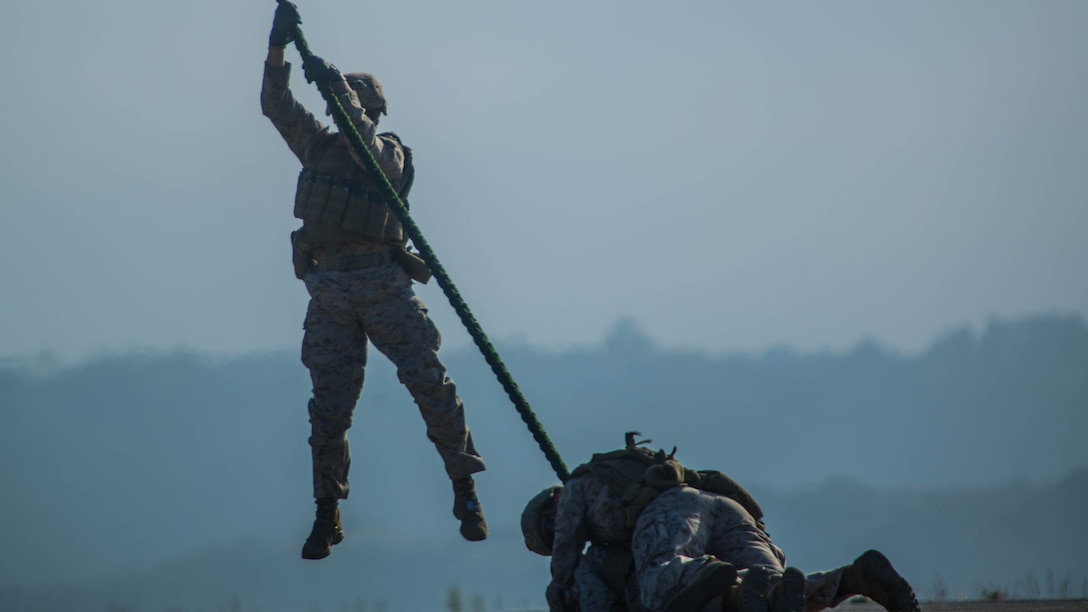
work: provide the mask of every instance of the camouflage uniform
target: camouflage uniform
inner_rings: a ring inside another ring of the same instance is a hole
[[[602,577],[604,567],[609,561],[609,555],[615,553],[609,547],[591,543],[586,549],[574,572],[575,594],[579,602],[581,612],[621,612],[629,609],[626,605],[626,591],[622,596],[614,592],[608,585]],[[634,587],[633,583],[627,587]]]
[[[664,492],[643,510],[636,524],[631,545],[634,557],[640,603],[651,610],[661,610],[681,590],[690,583],[697,570],[709,561],[716,558],[744,571],[759,564],[772,570],[771,588],[777,583],[785,566],[785,554],[739,503],[727,497],[682,485]],[[808,574],[805,587],[806,610],[811,611],[837,605],[847,597],[837,596],[843,569]]]
[[[570,591],[580,603],[583,612],[612,610],[621,605],[620,598],[610,590],[599,575],[610,547],[628,548],[631,530],[624,525],[625,502],[594,477],[589,475],[571,478],[564,485],[556,513],[551,565],[552,583],[561,589]],[[588,549],[582,554],[587,542],[592,542]]]
[[[315,498],[348,498],[350,457],[347,434],[363,384],[369,341],[396,365],[398,378],[410,391],[426,424],[428,437],[434,444],[452,481],[486,469],[465,422],[463,405],[438,356],[440,336],[423,303],[414,295],[408,274],[393,260],[394,243],[359,238],[314,244],[313,259],[319,261],[372,256],[374,265],[348,270],[312,269],[303,275],[311,299],[305,319],[302,360],[312,376],[313,396],[309,403],[314,493]],[[345,157],[352,154],[343,137],[331,131],[295,100],[288,87],[290,64],[279,67],[266,64],[261,94],[262,111],[268,116],[304,167],[309,167],[317,151],[337,147]],[[339,100],[392,186],[404,182],[404,149],[394,137],[376,134],[376,126],[365,114],[355,91],[348,90]]]

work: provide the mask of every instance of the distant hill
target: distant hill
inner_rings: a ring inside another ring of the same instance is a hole
[[[546,562],[522,549],[516,519],[529,496],[557,479],[480,355],[467,350],[443,354],[467,406],[469,423],[490,469],[477,480],[494,538],[478,546],[460,542],[450,513],[451,491],[416,410],[387,362],[374,352],[352,434],[352,496],[343,506],[352,539],[320,571],[294,561],[311,519],[306,411],[309,378],[294,353],[218,359],[187,353],[113,355],[59,370],[13,360],[0,365],[0,583],[0,602],[46,584],[99,590],[104,600],[140,587],[165,595],[175,588],[148,576],[175,576],[189,591],[241,596],[295,587],[303,600],[308,572],[321,581],[343,567],[344,579],[373,600],[386,586],[401,594],[443,593],[452,581],[514,607],[544,586]],[[622,442],[623,430],[638,429],[691,466],[722,468],[760,494],[777,540],[807,570],[847,561],[870,545],[882,546],[926,588],[971,593],[989,580],[1006,588],[1061,585],[1067,571],[1077,594],[1087,558],[1070,543],[1085,541],[1084,466],[1088,466],[1088,326],[1081,317],[1051,315],[990,323],[979,333],[964,328],[946,334],[920,355],[899,355],[869,341],[843,353],[798,354],[784,348],[757,355],[716,355],[660,349],[634,326],[621,322],[600,348],[550,353],[519,344],[499,345],[500,353],[569,467]],[[424,568],[426,585],[413,586],[418,566]],[[65,590],[52,586],[47,593],[63,598]]]
[[[421,535],[387,517],[384,528],[347,517],[348,539],[324,562],[306,562],[298,558],[301,537],[247,538],[221,542],[168,561],[126,571],[113,578],[74,584],[0,589],[0,608],[8,612],[91,610],[149,610],[298,611],[380,610],[413,612],[443,610],[447,589],[456,586],[466,596],[482,597],[490,610],[544,608],[543,588],[548,578],[547,559],[526,551],[516,531],[503,528],[485,543],[466,543],[450,528],[441,536]],[[1083,548],[1088,532],[1083,516],[1088,504],[1088,467],[1050,485],[1011,483],[983,487],[886,489],[838,480],[786,495],[757,491],[775,541],[786,551],[790,563],[812,572],[842,566],[870,547],[884,550],[924,600],[979,599],[984,590],[999,591],[1012,598],[1088,598],[1088,555]]]

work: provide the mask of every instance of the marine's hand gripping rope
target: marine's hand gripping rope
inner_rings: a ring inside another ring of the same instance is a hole
[[[359,159],[364,162],[368,171],[378,179],[390,206],[474,341],[498,379],[560,480],[565,483],[569,477],[569,471],[521,392],[482,329],[410,215],[407,208],[382,171],[337,98],[332,92],[329,84],[318,82],[318,89],[332,112],[332,117],[339,130],[345,135]],[[294,43],[304,62],[313,55],[300,28],[297,24]],[[276,0],[282,4],[287,0]]]

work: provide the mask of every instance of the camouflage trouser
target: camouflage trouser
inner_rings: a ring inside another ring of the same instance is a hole
[[[304,279],[311,298],[305,320],[302,359],[312,378],[313,396],[309,403],[314,492],[315,497],[348,498],[350,457],[347,435],[362,388],[369,341],[396,365],[398,378],[410,391],[426,424],[428,438],[434,443],[452,480],[486,469],[465,422],[463,405],[438,356],[440,336],[423,303],[413,293],[409,276],[397,265],[393,263],[350,271],[311,271]]]
[[[785,564],[785,555],[759,526],[756,521],[740,504],[729,498],[680,485],[663,493],[646,507],[637,521],[632,542],[640,601],[649,610],[661,610],[681,590],[688,585],[697,570],[713,558],[730,563],[740,571],[760,564],[770,568],[775,575],[771,582],[772,589],[777,583]],[[806,610],[818,610],[838,604],[844,598],[835,598],[843,571],[837,570],[808,574],[806,586]]]
[[[621,597],[612,591],[602,577],[603,566],[608,553],[606,549],[592,543],[585,551],[574,573],[574,577],[577,587],[578,601],[582,612],[611,612],[624,609],[625,605]]]

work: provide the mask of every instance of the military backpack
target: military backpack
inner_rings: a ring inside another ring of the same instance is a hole
[[[654,451],[644,446],[652,440],[634,441],[639,432],[625,432],[625,448],[604,453],[594,454],[589,462],[580,465],[571,472],[571,478],[589,474],[596,477],[625,502],[624,517],[625,526],[632,531],[641,511],[662,492],[682,484],[705,491],[726,496],[738,502],[762,526],[763,511],[752,495],[731,477],[717,470],[694,470],[685,467],[675,459],[676,447],[668,455],[662,450]]]

